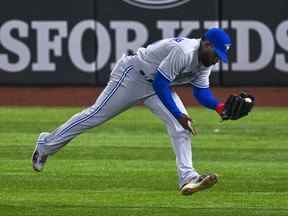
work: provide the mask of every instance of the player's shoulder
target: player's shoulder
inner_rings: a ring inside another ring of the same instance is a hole
[[[194,62],[195,56],[199,56],[197,55],[200,44],[201,39],[192,39],[184,37],[177,37],[179,38],[175,38],[171,41],[173,44],[174,48],[176,47],[178,58],[186,59],[185,60],[186,63],[187,61],[187,64],[191,64]]]
[[[198,50],[200,45],[200,41],[202,40],[198,39],[192,39],[183,37],[181,38],[176,38],[175,41],[176,39],[176,44],[182,49],[184,53],[190,53]],[[177,42],[178,41],[180,42]]]

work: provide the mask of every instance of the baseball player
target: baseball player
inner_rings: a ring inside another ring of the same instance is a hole
[[[149,109],[165,123],[176,157],[177,172],[179,177],[179,184],[180,192],[184,195],[189,195],[193,193],[213,186],[217,181],[217,176],[213,174],[200,175],[192,165],[191,135],[195,135],[196,132],[192,125],[192,120],[189,116],[181,100],[176,93],[172,91],[171,86],[185,84],[191,84],[194,97],[204,106],[214,110],[219,113],[223,120],[240,118],[248,114],[252,107],[253,103],[248,103],[247,98],[254,101],[253,97],[246,94],[236,95],[231,95],[225,104],[220,102],[213,96],[209,87],[209,77],[212,67],[220,60],[224,62],[228,61],[227,53],[231,43],[230,37],[221,28],[212,28],[206,32],[201,39],[192,39],[181,37],[164,39],[150,45],[146,48],[139,48],[135,54],[131,53],[123,56],[119,59],[111,73],[109,82],[94,104],[81,112],[74,115],[66,122],[51,132],[44,132],[40,134],[36,142],[36,146],[32,156],[32,166],[35,171],[41,171],[46,163],[48,157],[56,152],[78,135],[105,122],[142,100]]]

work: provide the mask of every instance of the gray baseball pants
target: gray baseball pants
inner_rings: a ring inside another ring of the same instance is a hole
[[[107,121],[122,112],[126,110],[141,100],[143,100],[145,105],[157,116],[165,123],[176,157],[177,172],[179,177],[179,187],[181,187],[195,177],[199,175],[195,170],[192,165],[191,135],[190,132],[184,129],[164,105],[154,91],[151,83],[147,81],[143,75],[137,70],[137,65],[135,62],[135,56],[123,56],[116,64],[110,76],[110,80],[105,88],[99,96],[93,105],[74,115],[66,122],[49,134],[48,132],[41,133],[37,141],[39,145],[39,150],[41,154],[51,155],[55,153],[66,144],[78,135],[84,132],[88,129],[93,128]],[[188,114],[181,100],[175,92],[173,92],[172,96],[179,109],[182,112]]]

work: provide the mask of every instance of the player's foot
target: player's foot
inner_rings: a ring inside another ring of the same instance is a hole
[[[36,146],[32,155],[32,166],[35,171],[39,172],[43,170],[45,163],[48,157],[48,155],[44,155],[39,149],[41,144],[39,142],[47,133],[41,133],[38,138]]]
[[[183,196],[184,195],[191,195],[196,192],[212,187],[213,185],[217,183],[218,178],[216,174],[208,174],[206,175],[202,175],[200,176],[196,179],[191,181],[183,186],[182,187],[180,190]]]
[[[43,170],[45,163],[48,157],[48,155],[46,155],[40,154],[40,153],[38,149],[39,144],[37,144],[34,151],[32,155],[32,166],[35,171],[39,172]]]

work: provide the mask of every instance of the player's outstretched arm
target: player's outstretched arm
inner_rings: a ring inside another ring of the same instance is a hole
[[[220,102],[214,97],[210,88],[201,88],[194,86],[193,87],[193,95],[201,105],[210,109],[212,109],[220,113],[224,107],[224,104]]]
[[[255,98],[253,96],[243,92],[238,95],[230,95],[226,101],[225,103],[222,103],[217,100],[213,95],[210,89],[208,88],[200,88],[193,86],[193,94],[199,103],[206,107],[214,110],[219,114],[223,121],[224,120],[236,120],[248,115],[248,114],[251,110],[253,107],[255,102]]]

